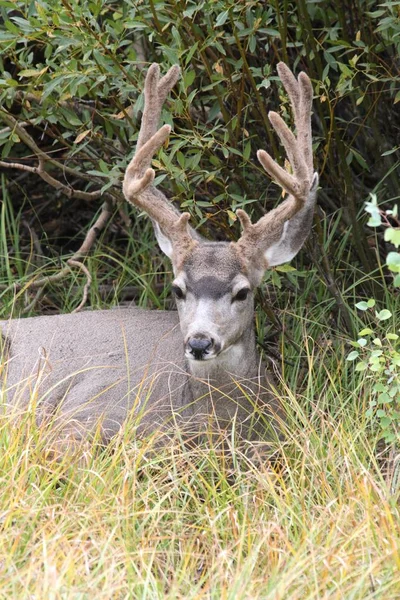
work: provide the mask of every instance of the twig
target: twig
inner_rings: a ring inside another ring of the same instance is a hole
[[[80,311],[82,307],[86,304],[88,293],[92,280],[91,274],[88,269],[81,261],[75,260],[71,258],[66,262],[70,266],[74,266],[78,267],[85,273],[87,280],[83,290],[83,296],[81,301],[79,305],[71,312],[75,313]]]
[[[47,154],[37,145],[33,139],[14,117],[2,108],[0,110],[0,119],[4,121],[11,129],[17,133],[21,141],[33,151],[37,158],[49,163],[58,168],[64,173],[78,178],[93,182],[96,179],[92,176],[67,166],[54,159]],[[101,193],[100,191],[91,193],[96,194],[98,196],[92,196],[91,199],[100,197]],[[6,167],[9,167],[10,163],[5,163]],[[29,167],[29,169],[21,169],[24,170],[29,170],[35,167]],[[4,160],[2,165],[4,167]],[[70,186],[64,186],[67,188]],[[41,174],[37,171],[38,174]]]
[[[87,201],[97,199],[101,196],[101,190],[97,190],[92,192],[87,192],[75,189],[70,186],[64,184],[50,175],[45,169],[45,160],[42,156],[38,156],[39,165],[36,167],[13,162],[0,161],[0,167],[7,168],[11,168],[30,172],[38,175],[51,186],[61,191],[69,198],[73,197]]]
[[[85,274],[87,278],[83,293],[83,298],[80,304],[74,312],[80,310],[87,300],[88,291],[92,280],[89,272],[87,268],[81,261],[90,251],[95,241],[99,234],[105,227],[112,213],[112,206],[110,201],[106,200],[103,204],[101,213],[87,233],[83,242],[79,249],[74,253],[72,257],[67,260],[67,264],[56,274],[39,278],[23,284],[15,283],[14,287],[16,291],[23,289],[38,289],[40,292],[48,283],[56,283],[60,281],[71,271],[71,267],[79,267]],[[37,294],[32,302],[35,304],[39,299],[41,294]],[[0,290],[5,290],[11,287],[6,285],[0,285]],[[31,308],[31,304],[24,311]]]

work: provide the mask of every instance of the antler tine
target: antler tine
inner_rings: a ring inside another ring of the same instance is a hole
[[[300,94],[300,105],[297,128],[297,136],[298,142],[303,151],[304,157],[310,177],[312,177],[314,170],[313,163],[312,140],[311,117],[313,93],[311,82],[306,73],[302,72],[299,74]]]
[[[293,111],[297,137],[291,132],[281,117],[276,113],[271,111],[268,116],[284,147],[293,170],[293,175],[286,173],[272,158],[268,153],[262,150],[257,151],[258,157],[265,170],[287,191],[298,199],[303,201],[307,194],[313,173],[311,130],[312,87],[308,76],[302,72],[297,80],[287,66],[283,63],[278,63],[278,72],[281,80],[289,96]]]
[[[180,67],[176,65],[169,69],[166,75],[160,79],[160,70],[158,64],[154,63],[150,67],[146,75],[144,94],[145,102],[135,155],[130,162],[126,170],[123,185],[123,192],[127,201],[145,211],[169,238],[174,248],[174,252],[177,263],[184,254],[193,243],[193,239],[188,227],[189,213],[179,213],[162,193],[152,186],[156,172],[151,167],[152,157],[170,136],[171,127],[167,124],[158,129],[163,104],[167,96],[180,77]]]
[[[144,97],[145,101],[140,130],[137,143],[136,152],[156,133],[161,114],[162,107],[168,94],[180,78],[180,69],[178,65],[171,67],[165,76],[159,79],[160,73],[160,69],[158,63],[153,63],[148,70],[145,81]]]
[[[313,92],[310,80],[303,71],[297,79],[284,63],[278,63],[278,74],[289,96],[293,112],[296,131],[296,135],[291,131],[280,116],[274,112],[269,112],[268,117],[283,145],[292,168],[293,174],[287,173],[265,150],[259,150],[257,154],[259,161],[268,173],[289,195],[281,204],[253,224],[247,214],[238,209],[237,214],[243,228],[242,235],[236,245],[239,255],[247,261],[266,261],[266,264],[278,264],[282,257],[288,260],[295,255],[307,236],[311,223],[318,181],[317,175],[313,173],[311,118]],[[285,224],[291,220],[291,234],[286,233]]]

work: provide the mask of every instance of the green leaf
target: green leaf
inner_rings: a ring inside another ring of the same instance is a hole
[[[396,252],[390,252],[388,253],[386,262],[389,269],[394,272],[396,273],[400,273],[400,253]]]
[[[400,146],[395,146],[389,150],[382,153],[381,156],[387,156],[392,154],[396,152],[400,149]]]
[[[359,309],[360,310],[365,311],[369,308],[371,308],[375,306],[375,301],[374,299],[370,299],[367,301],[362,301],[355,304],[355,307]]]
[[[367,340],[365,338],[361,338],[357,340],[358,343],[360,347],[362,347],[366,346],[367,342]]]
[[[383,321],[389,319],[392,315],[392,314],[389,310],[385,309],[384,309],[377,313],[376,312],[376,317],[381,321]]]
[[[367,369],[368,368],[368,364],[363,361],[359,361],[361,362],[358,362],[355,368],[356,371],[363,371]]]
[[[399,335],[393,333],[389,333],[386,335],[386,339],[391,340],[397,340],[399,337]]]
[[[184,72],[183,78],[184,82],[186,88],[190,86],[193,82],[195,78],[196,72],[192,69]]]
[[[350,352],[346,359],[346,360],[351,361],[356,360],[354,359],[358,358],[359,354],[357,351],[354,351]]]
[[[229,15],[229,9],[228,9],[219,14],[215,22],[215,27],[219,27],[223,25],[226,21]]]
[[[367,302],[363,301],[359,302],[354,306],[360,310],[365,311],[369,308]]]
[[[281,289],[282,285],[281,277],[279,275],[274,269],[272,272],[271,270],[271,282],[279,289]]]
[[[382,417],[380,421],[380,424],[383,429],[387,428],[388,427],[392,424],[392,420],[390,416],[386,415],[387,416]]]
[[[369,328],[365,328],[359,332],[359,336],[363,336],[372,334],[373,332],[373,330]]]
[[[384,392],[388,389],[387,388],[383,383],[379,382],[373,386],[373,391],[376,392]]]
[[[296,268],[295,268],[288,263],[275,267],[275,270],[281,272],[291,272],[296,271]]]
[[[386,404],[392,402],[393,399],[391,398],[387,392],[382,392],[384,393],[379,394],[377,400],[379,404]]]
[[[386,229],[384,233],[384,237],[385,241],[390,242],[397,248],[400,246],[400,228],[394,228],[390,227]],[[388,258],[389,260],[389,256],[391,253],[389,253]],[[397,253],[393,253],[394,254],[399,254]],[[387,260],[388,263],[390,261],[388,260]]]
[[[46,71],[48,67],[47,67],[43,69],[27,69],[19,71],[18,75],[20,78],[25,77],[29,78],[30,77],[37,77],[41,75]]]

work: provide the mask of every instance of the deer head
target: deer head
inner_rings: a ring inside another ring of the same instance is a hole
[[[319,175],[313,171],[311,124],[312,86],[308,76],[302,71],[296,79],[286,64],[278,63],[279,76],[289,96],[294,116],[296,135],[291,131],[277,113],[271,111],[268,116],[285,149],[292,170],[290,174],[277,164],[266,151],[258,150],[258,159],[266,171],[289,195],[284,201],[253,224],[245,211],[238,209],[237,214],[243,229],[240,239],[236,242],[211,242],[202,238],[189,225],[190,213],[179,213],[161,192],[153,184],[155,174],[151,166],[152,157],[167,139],[171,129],[167,124],[158,129],[162,106],[168,94],[180,76],[179,66],[174,66],[160,79],[158,64],[154,64],[149,68],[145,83],[145,104],[136,152],[127,168],[122,189],[128,202],[145,211],[152,220],[159,246],[171,260],[175,277],[172,288],[177,302],[186,355],[190,361],[222,359],[236,353],[253,334],[252,322],[253,318],[254,290],[260,283],[266,269],[291,260],[299,251],[308,235],[311,226]]]

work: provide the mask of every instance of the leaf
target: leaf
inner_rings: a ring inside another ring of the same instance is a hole
[[[386,261],[388,268],[392,271],[396,273],[400,273],[400,253],[398,252],[389,252],[387,256],[387,260]],[[399,239],[400,241],[400,236]]]
[[[30,77],[38,77],[44,73],[48,70],[48,69],[47,65],[45,68],[39,70],[35,69],[30,69],[20,70],[18,74],[19,78],[25,77],[29,78]]]
[[[394,333],[389,333],[386,335],[386,339],[391,340],[397,340],[399,337],[400,336]]]
[[[363,301],[359,302],[354,306],[360,310],[365,311],[369,308],[367,302]]]
[[[387,392],[382,392],[384,393],[379,394],[377,400],[379,404],[386,404],[392,402],[393,399],[391,398]]]
[[[381,156],[386,156],[390,155],[394,153],[400,149],[400,146],[397,146],[387,151],[382,153]]]
[[[296,271],[296,268],[295,268],[288,263],[275,267],[275,270],[281,272],[291,272]]]
[[[354,351],[350,352],[346,359],[346,360],[351,361],[356,360],[354,359],[358,358],[359,354],[357,351]]]
[[[91,131],[90,129],[84,131],[79,134],[78,135],[75,139],[73,143],[75,144],[79,144]]]
[[[367,369],[368,368],[368,364],[363,361],[359,361],[361,362],[358,362],[355,368],[356,371],[363,371]]]
[[[392,313],[388,310],[386,309],[384,309],[379,312],[380,313],[376,312],[376,317],[381,321],[383,321],[389,319],[391,316],[392,318]]]
[[[372,334],[373,332],[373,330],[369,328],[365,328],[359,332],[359,336],[363,336]]]
[[[357,340],[358,343],[360,347],[362,347],[366,346],[367,342],[367,340],[365,338],[361,338]]]
[[[219,14],[215,22],[215,27],[218,27],[223,25],[226,21],[229,15],[229,9],[228,9]]]
[[[193,82],[195,78],[196,72],[192,69],[190,70],[185,71],[183,76],[184,82],[186,88],[190,86]]]
[[[376,392],[385,392],[387,388],[386,387],[383,383],[379,382],[373,386],[373,391]]]

